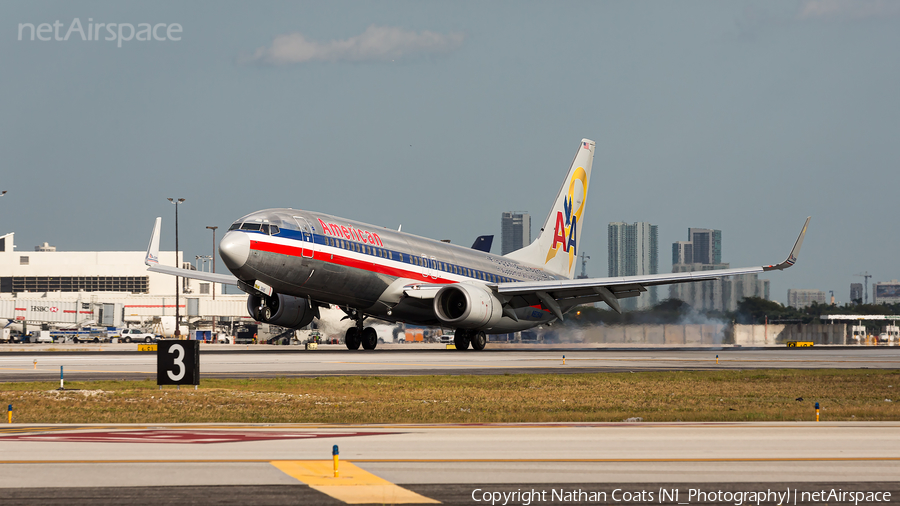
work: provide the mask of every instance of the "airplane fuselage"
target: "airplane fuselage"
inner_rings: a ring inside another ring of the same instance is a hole
[[[359,310],[365,314],[389,321],[401,321],[424,325],[439,325],[431,298],[416,298],[414,287],[464,283],[488,285],[505,282],[554,280],[566,278],[507,258],[452,244],[325,214],[289,209],[269,209],[247,215],[234,223],[221,241],[221,256],[235,277],[249,284],[260,281],[278,293]],[[518,321],[506,316],[485,332],[502,333],[523,330],[551,321],[556,317],[540,305],[515,309]]]

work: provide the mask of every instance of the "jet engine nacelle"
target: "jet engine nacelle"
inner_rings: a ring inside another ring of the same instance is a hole
[[[248,296],[247,305],[250,315],[258,321],[288,328],[299,329],[309,324],[315,316],[315,311],[311,308],[308,299],[275,293],[271,296],[252,294]]]
[[[489,328],[498,322],[502,317],[502,304],[487,287],[465,283],[457,283],[445,287],[438,291],[434,299],[434,311],[442,323],[458,328],[471,329]]]

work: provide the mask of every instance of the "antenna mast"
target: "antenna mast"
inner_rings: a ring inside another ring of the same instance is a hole
[[[587,279],[588,277],[586,273],[586,266],[587,260],[591,258],[590,256],[586,256],[585,252],[582,252],[581,257],[581,274],[576,278],[579,279]]]
[[[859,277],[864,277],[864,290],[865,296],[864,303],[868,305],[868,279],[869,279],[874,276],[870,275],[869,275],[867,271],[866,270],[863,274],[859,274],[853,275]]]

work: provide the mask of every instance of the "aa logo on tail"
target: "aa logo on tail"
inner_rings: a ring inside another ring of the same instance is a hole
[[[569,271],[577,253],[577,245],[578,223],[581,219],[586,197],[586,172],[581,166],[575,170],[569,185],[568,193],[563,200],[563,210],[557,210],[553,238],[545,263],[554,258],[561,249],[569,254]]]

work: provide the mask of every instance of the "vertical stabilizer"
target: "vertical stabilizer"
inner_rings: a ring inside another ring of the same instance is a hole
[[[574,278],[579,243],[583,226],[584,207],[587,197],[595,145],[594,141],[583,139],[549,214],[536,240],[526,247],[505,255],[510,259],[538,266],[549,272]]]
[[[145,265],[159,265],[159,238],[161,223],[161,217],[157,217],[152,232],[145,259]]]

